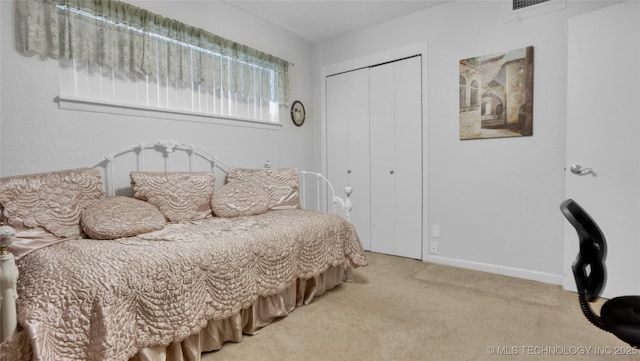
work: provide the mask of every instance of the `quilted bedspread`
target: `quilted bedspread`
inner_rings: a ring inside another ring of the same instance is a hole
[[[276,294],[286,288],[297,278],[310,278],[324,271],[330,266],[365,266],[367,261],[360,242],[351,224],[334,215],[297,209],[272,211],[258,216],[231,218],[212,218],[186,223],[170,223],[162,230],[134,237],[111,240],[70,240],[35,251],[18,261],[20,276],[18,283],[18,322],[26,330],[34,354],[43,360],[126,360],[136,354],[140,348],[153,345],[166,345],[196,333],[212,319],[224,319],[247,307],[259,297]]]

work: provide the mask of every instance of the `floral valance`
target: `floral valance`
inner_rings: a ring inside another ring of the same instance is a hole
[[[249,98],[259,97],[283,104],[287,103],[289,96],[288,62],[282,59],[191,26],[150,12],[132,5],[113,0],[18,0],[18,26],[21,46],[25,53],[57,59],[69,59],[110,68],[123,73],[140,73],[182,86],[200,85],[211,91],[223,91]]]

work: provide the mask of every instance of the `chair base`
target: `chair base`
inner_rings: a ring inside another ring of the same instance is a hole
[[[620,296],[612,299],[604,303],[600,311],[600,317],[607,330],[622,340],[634,347],[640,347],[640,296]]]

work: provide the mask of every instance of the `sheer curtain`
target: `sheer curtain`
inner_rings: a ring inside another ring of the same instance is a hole
[[[174,20],[157,15],[145,10],[122,2],[110,0],[18,0],[17,23],[23,52],[61,60],[64,64],[73,64],[74,72],[98,73],[102,77],[111,77],[116,83],[118,78],[138,81],[142,79],[156,89],[145,96],[157,97],[155,105],[168,105],[176,100],[163,99],[168,94],[190,92],[191,102],[196,111],[206,108],[206,112],[235,116],[239,107],[253,107],[258,110],[239,111],[240,116],[248,112],[250,117],[264,120],[265,107],[287,105],[289,98],[288,62],[282,59]]]

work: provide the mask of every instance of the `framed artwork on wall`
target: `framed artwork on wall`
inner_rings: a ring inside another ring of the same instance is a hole
[[[533,46],[524,48],[461,60],[459,64],[459,102],[460,140],[529,136],[533,135]]]

